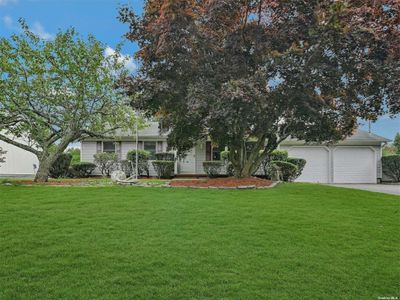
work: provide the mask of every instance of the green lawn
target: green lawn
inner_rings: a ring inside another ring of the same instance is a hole
[[[269,190],[208,190],[114,187],[40,187],[0,186],[0,299],[159,299],[374,299],[400,295],[400,197],[354,190],[307,184],[285,184]]]

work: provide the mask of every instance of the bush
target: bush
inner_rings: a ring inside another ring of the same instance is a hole
[[[117,161],[117,154],[115,153],[109,153],[103,152],[105,153],[98,153],[94,155],[94,162],[97,166],[101,172],[102,176],[109,176],[111,172],[115,169]]]
[[[121,160],[119,163],[119,169],[124,172],[127,177],[131,176],[132,173],[133,175],[132,162],[129,160]]]
[[[278,176],[280,180],[287,181],[293,181],[296,177],[297,179],[296,175],[298,171],[298,167],[294,164],[286,161],[272,161],[271,164],[272,169],[273,169],[278,172]]]
[[[288,151],[284,150],[280,150],[276,149],[277,150],[274,150],[262,161],[261,166],[262,171],[265,178],[270,179],[275,179],[276,175],[275,173],[276,171],[271,164],[272,161],[287,161],[288,157]]]
[[[72,155],[68,153],[62,153],[53,164],[50,169],[49,172],[50,177],[55,178],[68,177],[69,173],[69,168],[71,163],[72,157]]]
[[[174,161],[158,160],[154,161],[153,160],[152,164],[157,174],[157,177],[160,178],[165,179],[169,179],[173,177],[174,173]]]
[[[221,161],[204,161],[203,163],[203,167],[206,174],[211,178],[217,177],[221,174],[221,170],[223,166],[223,162]]]
[[[162,152],[160,153],[156,153],[155,156],[157,161],[175,161],[175,157],[174,153],[166,152]]]
[[[287,162],[291,163],[297,166],[297,171],[295,175],[292,179],[293,180],[297,179],[302,173],[303,170],[306,164],[306,160],[301,158],[297,158],[289,157],[287,160]]]
[[[400,155],[392,155],[388,156],[382,157],[382,173],[391,179],[396,182],[400,182]]]
[[[72,165],[80,163],[80,149],[78,148],[70,148],[72,149],[68,149],[67,152],[68,153],[72,155],[72,159],[71,164]]]
[[[222,150],[220,154],[221,160],[226,161],[228,160],[229,156],[229,150],[224,150],[223,152]]]
[[[140,176],[144,174],[148,177],[149,177],[149,164],[150,154],[148,151],[142,150],[138,150],[138,175]],[[135,172],[136,166],[136,150],[132,150],[127,153],[127,159],[132,162],[133,172]]]
[[[85,162],[80,162],[72,165],[70,169],[70,172],[73,177],[81,178],[85,178],[90,176],[96,167],[97,166],[93,163]]]

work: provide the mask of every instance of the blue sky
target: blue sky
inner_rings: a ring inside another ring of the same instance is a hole
[[[17,20],[21,17],[25,19],[33,31],[44,38],[51,38],[59,29],[63,30],[69,27],[74,26],[82,35],[92,34],[109,47],[107,51],[111,52],[123,39],[123,35],[127,30],[127,26],[120,23],[117,19],[117,10],[120,5],[125,4],[131,5],[137,13],[141,13],[143,0],[78,0],[0,0],[0,37],[7,37],[11,34],[19,30]],[[393,119],[386,117],[382,117],[377,122],[372,124],[372,132],[385,137],[393,139],[396,132],[400,131],[400,117]],[[132,55],[137,49],[136,45],[126,42],[122,48],[123,54]],[[135,71],[135,64],[132,59],[128,65],[129,70]],[[368,129],[368,122],[361,121],[361,128]]]

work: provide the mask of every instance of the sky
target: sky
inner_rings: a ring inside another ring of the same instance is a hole
[[[143,0],[0,0],[0,37],[9,37],[12,33],[16,33],[20,30],[18,22],[18,18],[24,18],[33,32],[45,39],[50,39],[56,34],[58,30],[64,30],[70,27],[74,27],[78,32],[84,36],[91,34],[104,43],[107,47],[106,54],[112,54],[118,43],[125,42],[122,51],[124,55],[133,55],[137,49],[136,45],[128,41],[124,41],[123,35],[128,30],[127,25],[120,23],[117,19],[119,5],[129,4],[139,15],[142,12]],[[400,131],[400,115],[393,119],[386,116],[379,119],[376,123],[371,123],[371,131],[376,134],[392,139],[396,133]],[[129,59],[126,66],[130,71],[134,72],[137,67],[134,60]],[[368,130],[368,122],[364,121],[360,121],[361,129]]]

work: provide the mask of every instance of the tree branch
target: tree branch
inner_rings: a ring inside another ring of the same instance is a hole
[[[40,156],[41,152],[29,146],[15,141],[1,134],[0,135],[0,140],[4,141],[5,142],[10,144],[27,151],[32,153],[36,155],[36,156]]]

